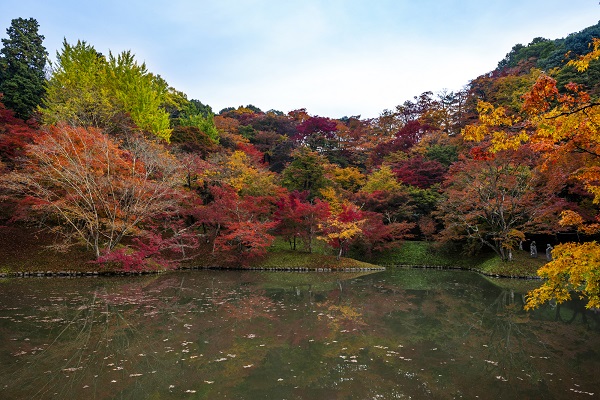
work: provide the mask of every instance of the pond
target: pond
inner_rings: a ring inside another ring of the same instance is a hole
[[[241,271],[194,271],[128,278],[44,278],[10,279],[0,282],[0,399],[53,398],[84,399],[420,399],[587,399],[600,397],[600,315],[586,310],[581,302],[545,308],[529,313],[523,311],[523,294],[540,283],[515,280],[492,280],[470,272],[409,269],[394,269],[373,273],[301,273]]]

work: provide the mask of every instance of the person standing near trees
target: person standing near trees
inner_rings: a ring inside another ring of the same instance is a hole
[[[535,241],[532,241],[530,245],[530,256],[533,258],[537,258],[537,249]]]

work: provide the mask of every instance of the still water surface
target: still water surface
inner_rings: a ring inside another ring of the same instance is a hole
[[[12,279],[0,282],[0,399],[46,398],[51,399],[380,399],[600,399],[600,315],[587,311],[578,302],[528,313],[523,311],[523,294],[538,283],[513,280],[491,280],[471,272],[395,269],[373,274],[195,271],[132,278]]]

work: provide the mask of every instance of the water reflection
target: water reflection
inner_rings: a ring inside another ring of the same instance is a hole
[[[149,277],[9,280],[2,283],[0,295],[0,354],[1,398],[151,398],[164,399],[195,398],[277,399],[396,398],[476,398],[485,399],[598,397],[599,391],[594,372],[600,370],[597,351],[600,335],[600,318],[577,302],[524,313],[522,281],[490,281],[473,273],[400,269],[370,274],[223,272],[211,271],[181,272]]]

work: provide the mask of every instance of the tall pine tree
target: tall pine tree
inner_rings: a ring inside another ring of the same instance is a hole
[[[18,117],[25,119],[29,118],[37,106],[41,104],[41,99],[44,94],[45,72],[45,67],[48,54],[43,44],[44,36],[38,33],[39,24],[34,18],[25,19],[18,18],[12,20],[11,25],[7,30],[8,38],[2,40],[3,47],[0,51],[0,93],[4,94],[2,100],[5,105],[13,110]]]

